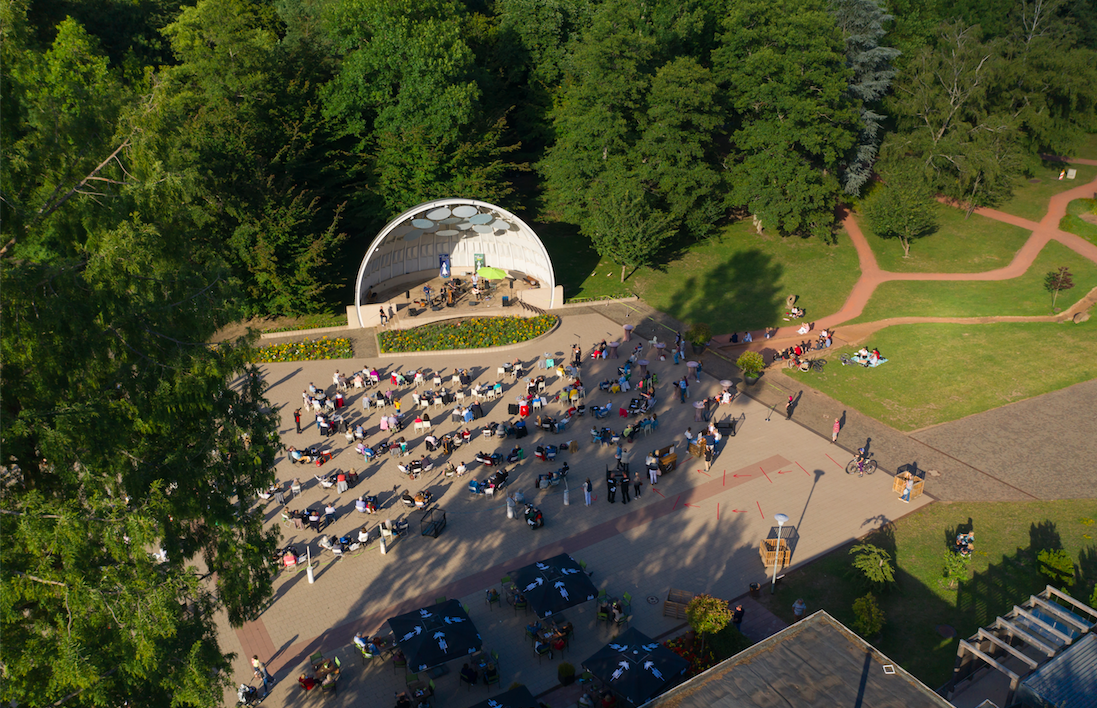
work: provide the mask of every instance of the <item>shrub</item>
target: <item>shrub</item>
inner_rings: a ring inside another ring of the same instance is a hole
[[[1039,552],[1037,559],[1039,571],[1051,584],[1060,588],[1069,587],[1072,583],[1075,573],[1073,558],[1063,549],[1046,549]]]
[[[712,337],[712,331],[710,326],[706,323],[695,323],[688,329],[686,337],[693,344],[699,346],[707,344]]]
[[[875,596],[870,593],[854,601],[853,605],[854,619],[853,628],[864,638],[873,637],[881,631],[886,621],[885,614],[879,606]]]
[[[968,563],[960,554],[947,549],[944,553],[941,584],[948,588],[955,588],[961,579],[966,579],[968,572]]]
[[[850,549],[849,553],[854,556],[853,567],[861,572],[870,585],[882,588],[894,583],[895,569],[889,552],[870,543],[862,543]]]
[[[567,662],[562,662],[558,667],[558,679],[561,684],[565,685],[569,685],[573,682],[575,674],[575,669],[573,665]]]
[[[703,648],[705,635],[720,632],[728,625],[732,617],[732,613],[727,601],[704,594],[696,595],[687,605],[686,614],[688,623],[701,639]]]
[[[756,375],[762,372],[765,368],[765,364],[763,356],[759,353],[754,351],[746,351],[738,357],[736,364],[745,375]]]

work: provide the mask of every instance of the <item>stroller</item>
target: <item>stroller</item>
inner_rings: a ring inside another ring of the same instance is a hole
[[[238,701],[237,706],[249,706],[259,704],[261,700],[257,689],[249,684],[241,684],[237,690]]]
[[[527,524],[531,529],[536,529],[542,527],[544,523],[542,512],[531,504],[526,503],[524,517]]]

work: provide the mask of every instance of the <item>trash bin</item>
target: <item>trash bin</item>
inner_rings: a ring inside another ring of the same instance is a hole
[[[757,583],[750,583],[749,588],[749,593],[752,598],[758,598],[760,595],[760,585]]]

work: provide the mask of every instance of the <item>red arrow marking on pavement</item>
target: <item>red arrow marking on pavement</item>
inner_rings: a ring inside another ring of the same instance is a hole
[[[810,474],[799,462],[795,463],[807,474],[810,476]]]
[[[726,470],[724,470],[723,475],[723,482],[722,486],[726,486]]]
[[[700,508],[700,506],[698,505],[691,504],[687,502],[687,503],[684,504],[684,507]]]
[[[759,512],[763,519],[765,519],[765,516],[761,509],[760,504],[761,503],[756,501],[756,503],[758,507]]]
[[[703,474],[707,476],[711,476],[706,471],[698,469],[697,472],[701,474]]]
[[[844,469],[844,466],[839,463],[832,458],[829,454],[825,455],[840,468]]]
[[[748,475],[734,474],[733,473],[733,478],[746,477],[751,477],[751,475],[747,474]]]
[[[732,513],[747,513],[747,511],[745,510],[732,509]]]
[[[783,474],[790,473],[793,471],[791,470],[781,470],[776,474],[780,475]]]
[[[719,521],[720,517],[720,504],[718,501],[717,508],[717,518]]]
[[[665,499],[665,497],[658,489],[654,487],[650,487],[651,491],[652,491]]]
[[[760,469],[762,472],[765,477],[766,475],[767,480],[772,484],[772,480],[768,477],[768,475],[764,470],[764,469],[760,467]]]
[[[673,508],[672,506],[672,510],[676,509],[678,502],[680,499],[680,495],[679,495],[675,502]]]

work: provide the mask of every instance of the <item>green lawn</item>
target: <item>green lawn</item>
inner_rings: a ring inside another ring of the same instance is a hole
[[[1067,266],[1073,275],[1074,289],[1060,293],[1056,306],[1064,310],[1097,286],[1097,265],[1058,242],[1053,241],[1048,243],[1025,274],[1015,279],[991,281],[889,281],[879,285],[862,314],[849,322],[870,322],[888,318],[908,316],[971,317],[1021,315],[1052,315],[1052,297],[1042,286],[1045,275],[1061,266]]]
[[[957,273],[988,271],[1008,265],[1016,252],[1030,236],[1030,231],[975,214],[965,219],[965,211],[938,203],[935,207],[939,228],[935,233],[912,242],[909,258],[904,258],[900,241],[893,239],[883,239],[877,236],[864,216],[858,215],[858,222],[882,270],[894,272],[934,272]]]
[[[1077,164],[1068,165],[1057,162],[1045,162],[1036,171],[1033,177],[1020,179],[1015,185],[1013,196],[996,208],[1001,211],[1035,221],[1040,221],[1047,212],[1048,201],[1051,196],[1091,181],[1097,173],[1097,166]],[[1075,180],[1058,179],[1060,172],[1068,167],[1078,169]],[[1039,183],[1031,183],[1029,179],[1039,179]]]
[[[1082,215],[1097,215],[1097,199],[1078,199],[1070,202],[1067,207],[1067,213],[1060,222],[1059,229],[1079,235],[1091,242],[1097,244],[1097,223],[1081,219]]]
[[[620,267],[599,259],[586,240],[561,225],[534,225],[540,235],[546,227],[550,236],[545,240],[567,299],[622,294],[638,294],[650,305],[685,322],[707,321],[716,333],[780,325],[786,296],[796,294],[811,320],[839,310],[860,274],[855,251],[846,233],[840,232],[835,247],[816,239],[785,238],[755,235],[749,222],[739,222],[724,229],[721,235],[697,244],[658,269],[644,268],[630,275],[624,284],[620,283]]]
[[[897,587],[878,596],[888,620],[876,647],[934,689],[949,680],[959,639],[967,637],[1043,589],[1047,583],[1037,570],[1036,555],[1042,549],[1060,547],[1070,553],[1088,579],[1067,591],[1084,602],[1089,601],[1093,578],[1097,576],[1097,503],[1090,499],[1052,502],[1010,503],[935,503],[894,523],[867,539],[892,553],[897,569]],[[762,602],[785,621],[792,621],[791,605],[800,596],[806,601],[808,613],[822,608],[848,626],[853,624],[852,602],[867,592],[850,573],[849,544],[785,576],[775,596],[762,592]],[[976,545],[966,578],[951,590],[939,582],[947,545],[960,529],[976,531]],[[955,628],[959,637],[944,639],[935,629],[942,624]]]
[[[856,347],[834,348],[826,351],[827,365],[822,373],[791,372],[792,376],[873,418],[904,432],[957,419],[1097,377],[1097,360],[1091,348],[1097,339],[1097,317],[1083,324],[1065,323],[922,324],[889,326],[875,333],[864,345],[878,348],[889,361],[876,368],[840,365],[840,354],[852,352]]]

